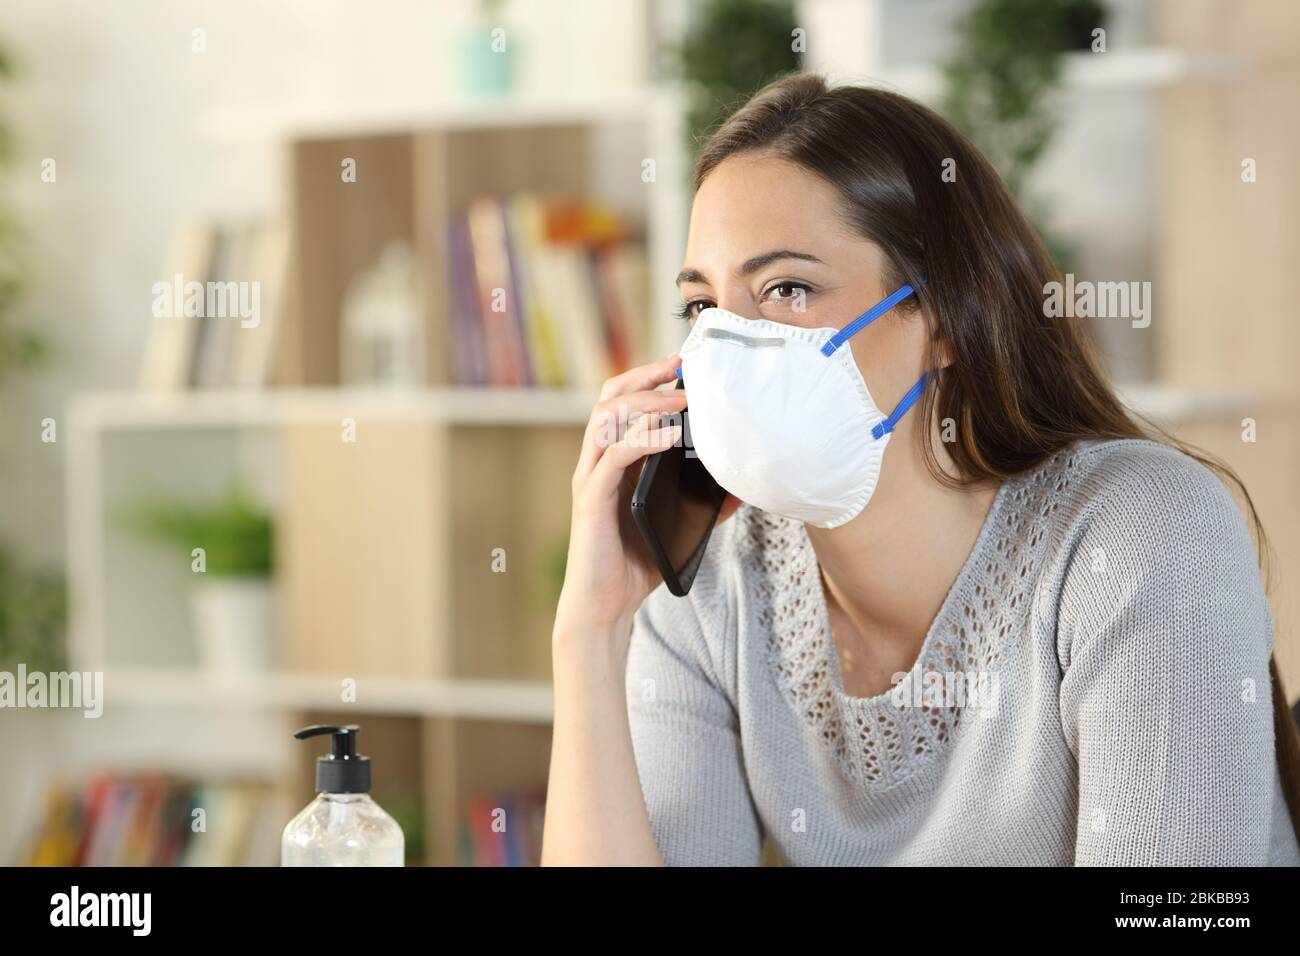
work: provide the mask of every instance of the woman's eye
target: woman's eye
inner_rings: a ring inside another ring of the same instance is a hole
[[[684,321],[692,321],[698,318],[700,312],[707,308],[713,307],[713,303],[706,300],[699,299],[690,301],[686,303],[677,310],[677,317]]]
[[[789,305],[793,304],[800,305],[805,301],[810,290],[807,285],[795,282],[781,282],[769,287],[762,295],[762,302],[767,303]]]

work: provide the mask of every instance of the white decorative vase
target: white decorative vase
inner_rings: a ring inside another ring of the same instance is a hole
[[[213,577],[193,586],[191,602],[199,663],[203,671],[212,677],[223,680],[267,674],[274,667],[275,611],[273,586],[269,577]]]

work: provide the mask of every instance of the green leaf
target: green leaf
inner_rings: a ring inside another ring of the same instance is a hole
[[[768,82],[799,68],[799,55],[794,50],[793,32],[796,27],[793,4],[787,0],[708,0],[698,6],[695,22],[687,29],[685,38],[676,51],[679,72],[692,93],[688,113],[688,130],[693,148],[698,149],[709,132],[750,96]]]
[[[274,569],[274,523],[271,514],[260,506],[243,486],[235,484],[225,497],[213,502],[199,503],[171,500],[141,501],[121,513],[121,523],[141,536],[161,542],[177,550],[178,557],[188,562],[194,549],[203,548],[205,555],[206,573],[223,576],[269,576]]]

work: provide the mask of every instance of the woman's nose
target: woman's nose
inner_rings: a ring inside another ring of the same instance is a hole
[[[751,319],[759,317],[759,311],[756,302],[747,294],[734,294],[727,296],[721,296],[715,304],[718,308],[735,314],[744,318]]]

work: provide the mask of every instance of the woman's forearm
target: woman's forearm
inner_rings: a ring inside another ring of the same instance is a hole
[[[542,865],[663,865],[663,860],[653,837],[636,766],[628,720],[625,681],[630,618],[613,633],[591,633],[591,629],[557,623],[553,641],[555,706],[553,739],[542,850]]]

